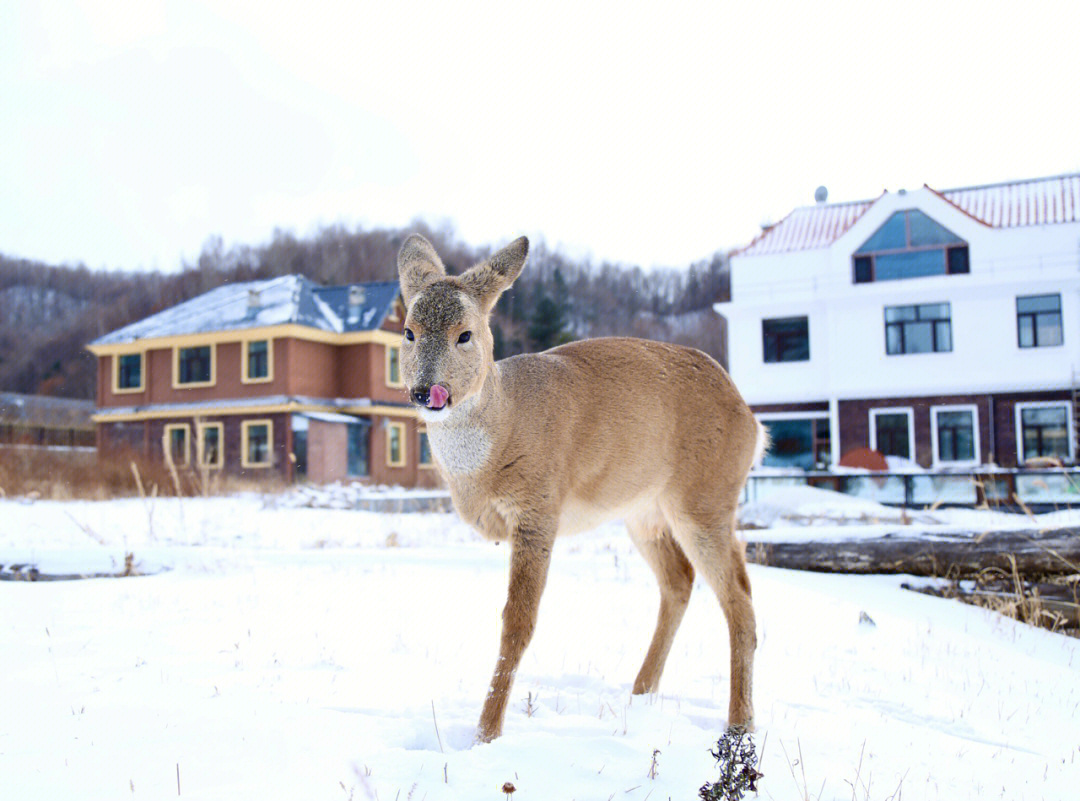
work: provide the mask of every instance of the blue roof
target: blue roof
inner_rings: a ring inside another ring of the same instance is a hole
[[[290,275],[272,279],[227,284],[98,338],[90,345],[102,345],[128,343],[143,339],[256,328],[286,324],[298,324],[329,332],[340,333],[378,329],[392,309],[400,288],[396,281],[323,287],[300,275]]]

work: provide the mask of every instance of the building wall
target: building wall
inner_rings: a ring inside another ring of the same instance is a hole
[[[952,397],[980,405],[980,447],[989,462],[991,441],[999,464],[1015,463],[1015,426],[1004,404],[994,406],[993,417],[1003,419],[990,430],[990,399],[1012,395],[1022,399],[1063,391],[1080,381],[1080,223],[995,229],[973,219],[928,190],[884,196],[832,246],[811,251],[732,258],[732,300],[715,308],[728,319],[730,373],[754,410],[795,410],[813,402],[830,408],[835,459],[855,445],[867,446],[868,407],[890,405],[916,407],[916,442],[920,463],[929,464],[930,431],[929,407]],[[895,211],[917,207],[969,243],[970,274],[853,284],[852,255]],[[884,314],[885,306],[943,303],[951,304],[952,351],[935,353],[887,355]],[[1016,297],[1041,294],[1061,294],[1064,344],[1052,347],[1020,348],[1017,339]],[[808,317],[810,358],[802,362],[764,363],[762,320],[794,316]]]
[[[288,378],[282,389],[283,394],[325,398],[333,398],[341,396],[339,374],[341,370],[338,358],[338,348],[331,344],[312,342],[294,339],[283,340],[282,351],[284,355],[283,373]]]
[[[830,247],[802,253],[732,258],[732,300],[716,307],[728,319],[730,372],[751,404],[788,403],[797,400],[884,395],[1022,391],[1032,388],[1050,389],[1071,383],[1073,370],[1080,367],[1080,223],[996,230],[970,218],[926,189],[904,195],[886,195]],[[970,243],[971,273],[853,285],[850,256],[892,213],[916,206]],[[885,339],[885,306],[949,302],[954,351],[946,353],[887,355]],[[1016,342],[1016,296],[1061,293],[1065,344],[1055,348],[1021,349]],[[765,364],[761,338],[761,321],[767,318],[806,315],[809,322],[810,358],[807,362]]]
[[[148,448],[149,438],[148,429],[149,421],[132,421],[97,424],[97,448],[102,454],[124,450],[129,450],[144,456],[149,454]]]
[[[931,412],[934,406],[976,405],[978,419],[979,463],[991,462],[990,397],[983,395],[960,395],[962,396],[902,397],[844,400],[839,401],[840,427],[841,431],[840,450],[842,454],[854,449],[870,446],[870,413],[872,409],[911,408],[913,412],[913,427],[915,447],[914,461],[927,468],[933,467],[933,456]]]
[[[198,402],[222,398],[255,398],[277,394],[287,394],[289,385],[288,354],[289,348],[301,343],[294,340],[279,339],[273,341],[273,380],[254,383],[244,383],[241,379],[242,355],[242,343],[238,341],[215,344],[215,384],[205,387],[173,388],[173,348],[155,348],[145,352],[143,361],[144,377],[142,392],[114,393],[112,389],[113,361],[116,357],[112,355],[98,357],[98,407],[108,407],[170,403]],[[304,366],[306,360],[293,358],[293,362]]]
[[[375,402],[403,403],[408,401],[404,386],[395,386],[387,383],[386,353],[389,346],[378,344],[344,345],[338,348],[340,369],[341,393],[343,397],[369,397]]]
[[[223,439],[223,460],[222,471],[228,474],[254,480],[270,477],[283,481],[291,480],[292,471],[289,453],[291,446],[290,415],[280,413],[263,415],[240,415],[208,416],[199,418],[203,424],[221,423]],[[174,418],[151,419],[144,421],[99,423],[99,448],[104,452],[128,448],[154,459],[164,459],[162,437],[167,425],[187,424],[189,433],[189,465],[193,467],[195,460],[195,419],[190,416],[179,416]],[[269,467],[244,467],[242,463],[242,422],[256,419],[270,421],[272,432],[271,463]]]
[[[114,393],[112,387],[113,355],[98,357],[97,406],[106,408],[159,403],[199,402],[216,399],[258,398],[273,395],[296,395],[323,398],[369,398],[375,402],[403,403],[407,400],[404,387],[388,384],[386,370],[386,345],[367,343],[340,346],[290,338],[273,340],[273,381],[246,384],[241,381],[241,342],[216,344],[215,384],[205,387],[173,388],[173,348],[157,348],[144,353],[144,389],[140,392]]]
[[[373,415],[368,418],[372,423],[368,432],[369,458],[369,474],[365,476],[349,476],[347,470],[347,443],[345,423],[310,419],[308,423],[308,467],[307,480],[316,484],[330,483],[338,481],[359,481],[379,485],[437,487],[443,484],[434,466],[420,466],[419,427],[415,419]],[[387,426],[389,422],[404,423],[406,427],[405,465],[392,466],[387,463]]]

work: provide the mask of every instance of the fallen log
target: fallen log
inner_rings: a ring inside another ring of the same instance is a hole
[[[945,586],[931,584],[920,586],[904,582],[902,588],[940,597],[960,600],[999,611],[1011,611],[1010,616],[1016,617],[1016,611],[1025,612],[1025,622],[1035,622],[1027,618],[1046,618],[1050,628],[1058,626],[1073,628],[1080,626],[1080,603],[1077,599],[1077,585],[1034,583],[1024,582],[1020,588],[1001,589],[969,588],[960,585],[968,582],[952,582]]]
[[[1024,530],[981,532],[944,532],[922,533],[897,529],[877,537],[827,541],[771,542],[763,538],[755,540],[753,531],[741,532],[747,542],[747,558],[754,563],[777,567],[825,572],[870,574],[876,573],[958,577],[973,576],[989,568],[1012,572],[1014,559],[1017,572],[1024,576],[1073,574],[1080,572],[1080,528],[1063,528],[1050,531]]]

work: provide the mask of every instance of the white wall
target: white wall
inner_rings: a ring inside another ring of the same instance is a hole
[[[1073,369],[1080,371],[1080,223],[1003,229],[990,228],[965,214],[926,189],[910,193],[885,195],[830,248],[764,256],[735,256],[732,260],[732,301],[715,306],[729,320],[729,358],[731,373],[751,404],[790,403],[839,399],[1060,389],[1071,384]],[[972,273],[854,285],[850,256],[894,211],[917,207],[968,242]],[[953,348],[949,353],[885,355],[884,306],[950,302]],[[1020,349],[1017,342],[1015,299],[1018,295],[1061,293],[1064,346]],[[761,320],[808,315],[811,359],[807,362],[764,364]]]

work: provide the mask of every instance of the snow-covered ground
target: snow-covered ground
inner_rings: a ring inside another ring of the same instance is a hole
[[[516,681],[504,737],[489,745],[472,745],[473,731],[495,659],[509,549],[481,542],[452,514],[389,514],[298,506],[287,499],[233,498],[82,503],[0,501],[0,565],[33,564],[46,573],[114,571],[129,551],[149,577],[58,582],[0,582],[0,798],[96,798],[502,800],[504,781],[516,785],[513,801],[564,799],[690,799],[718,774],[709,751],[726,726],[728,663],[726,629],[715,599],[699,585],[672,649],[658,697],[632,697],[629,689],[652,633],[658,601],[653,578],[618,524],[559,543],[533,642]],[[755,683],[762,799],[1068,799],[1080,788],[1080,642],[1012,622],[980,609],[900,590],[904,578],[821,575],[750,566],[760,634]],[[773,535],[816,536],[840,527],[867,532],[897,525],[884,512],[831,496],[771,498]],[[993,528],[1033,522],[938,509],[920,527]]]

